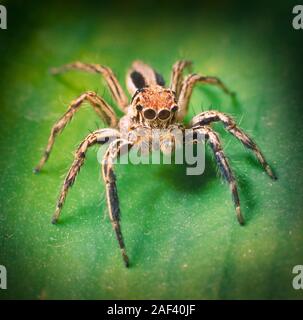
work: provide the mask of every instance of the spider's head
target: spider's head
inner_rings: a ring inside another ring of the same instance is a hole
[[[169,89],[165,88],[161,86],[156,85],[154,86],[147,87],[137,90],[132,99],[131,107],[136,119],[140,120],[147,125],[153,127],[161,127],[166,126],[171,123],[175,121],[175,115],[178,110],[178,106],[176,101],[175,92]]]

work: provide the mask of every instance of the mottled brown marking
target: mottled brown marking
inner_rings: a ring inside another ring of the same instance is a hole
[[[160,139],[160,150],[164,153],[173,152],[176,142],[171,134],[177,129],[185,133],[185,126],[183,119],[187,112],[189,103],[193,88],[196,83],[217,85],[227,93],[231,93],[226,87],[221,80],[215,77],[201,76],[194,74],[188,76],[183,80],[183,70],[190,65],[190,61],[178,61],[173,68],[170,89],[162,87],[163,81],[162,77],[149,66],[140,61],[135,61],[130,72],[135,71],[141,74],[148,87],[136,90],[129,73],[127,79],[128,88],[133,98],[128,106],[128,100],[112,72],[109,68],[99,65],[76,62],[52,71],[58,73],[73,69],[98,73],[103,75],[117,103],[125,114],[119,121],[119,130],[108,128],[95,131],[86,137],[76,151],[74,161],[68,172],[62,185],[52,222],[56,223],[59,217],[68,192],[74,183],[85,160],[86,153],[89,148],[98,143],[102,144],[111,142],[106,152],[102,164],[102,171],[105,187],[110,220],[120,247],[123,260],[126,266],[129,266],[129,261],[126,251],[120,224],[120,207],[113,165],[115,160],[123,151],[128,152],[131,146],[147,145],[147,152],[154,150],[152,146],[152,129],[162,129]],[[196,143],[198,138],[198,132],[203,134],[211,147],[220,171],[229,185],[237,217],[240,224],[244,223],[243,217],[241,213],[240,202],[236,181],[218,136],[209,125],[214,122],[219,121],[223,123],[226,130],[242,142],[244,146],[252,150],[269,176],[275,180],[275,176],[260,150],[254,141],[236,125],[235,121],[228,115],[215,111],[208,111],[198,115],[192,119],[190,126],[194,131],[192,143]],[[68,110],[57,122],[52,129],[48,144],[38,168],[44,164],[48,157],[57,134],[61,132],[85,100],[91,104],[97,113],[111,125],[116,124],[116,116],[112,109],[103,99],[92,92],[88,92],[72,102]],[[136,131],[142,131],[145,130],[143,135],[135,135]],[[155,119],[148,120],[143,117],[144,112],[147,118],[151,118],[156,115]],[[122,145],[129,146],[122,151]],[[186,140],[184,134],[183,144]]]
[[[175,98],[173,94],[170,90],[166,90],[162,88],[164,87],[158,86],[153,86],[151,87],[145,88],[144,92],[140,92],[138,95],[138,103],[144,107],[145,108],[151,108],[157,111],[164,108],[170,109],[174,104],[175,102]]]

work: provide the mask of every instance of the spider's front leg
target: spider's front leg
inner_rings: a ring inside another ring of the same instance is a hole
[[[119,139],[112,142],[106,152],[103,159],[102,164],[102,171],[103,177],[105,184],[106,189],[107,203],[109,212],[109,216],[119,244],[122,256],[124,262],[126,267],[130,266],[129,265],[129,260],[127,255],[123,238],[121,230],[120,221],[120,212],[118,194],[117,195],[116,178],[113,169],[114,160],[118,158],[123,152],[128,152],[129,148],[132,144],[128,141],[123,139]]]
[[[225,93],[230,95],[234,95],[219,78],[215,77],[207,76],[203,76],[196,74],[191,74],[187,76],[183,82],[178,100],[179,109],[178,116],[178,120],[182,120],[188,111],[189,103],[192,93],[195,84],[199,83],[204,84],[209,84],[217,86],[222,89]]]
[[[108,67],[98,64],[83,63],[78,61],[72,63],[64,65],[60,67],[51,69],[51,73],[55,75],[71,70],[75,70],[87,72],[92,73],[97,73],[102,75],[107,83],[113,97],[122,111],[125,111],[128,105],[128,99],[115,75],[112,70]]]
[[[244,225],[244,219],[241,212],[239,194],[238,196],[237,184],[227,158],[223,152],[221,143],[219,137],[210,127],[204,126],[199,127],[193,128],[194,132],[198,132],[199,134],[204,136],[206,140],[209,144],[215,156],[216,161],[221,172],[223,176],[228,183],[232,194],[232,199],[234,203],[237,218],[240,225]]]
[[[42,168],[45,164],[49,157],[57,135],[62,132],[65,127],[71,120],[77,111],[78,111],[85,101],[89,102],[92,106],[98,115],[111,127],[116,127],[118,120],[116,115],[112,108],[107,104],[105,100],[93,92],[86,92],[76,99],[69,105],[68,109],[64,115],[53,125],[48,141],[46,148],[42,157],[38,165],[34,168],[34,173],[38,173]]]
[[[64,180],[58,200],[55,212],[52,218],[52,223],[57,223],[65,200],[69,189],[73,184],[81,168],[84,163],[86,153],[88,148],[96,144],[102,144],[106,143],[110,140],[118,139],[120,137],[120,133],[116,130],[107,128],[109,129],[104,129],[98,130],[90,134],[85,138],[76,151],[74,161],[67,174]]]

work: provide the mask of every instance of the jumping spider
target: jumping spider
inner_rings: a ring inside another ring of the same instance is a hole
[[[237,218],[240,224],[245,223],[241,211],[236,182],[228,161],[223,151],[219,137],[211,127],[212,122],[221,122],[226,130],[239,140],[246,147],[252,150],[263,168],[272,179],[276,178],[260,150],[250,137],[238,127],[231,117],[219,111],[205,111],[194,117],[188,126],[183,125],[183,120],[188,110],[189,103],[193,88],[197,83],[217,85],[227,94],[232,94],[219,78],[194,74],[189,74],[184,79],[183,70],[192,64],[188,61],[178,61],[173,65],[170,87],[166,89],[163,77],[149,66],[139,61],[135,61],[127,74],[126,80],[129,93],[132,97],[130,103],[120,84],[110,68],[101,65],[76,62],[51,70],[54,75],[70,70],[76,70],[101,74],[104,78],[116,103],[125,114],[119,121],[113,109],[104,99],[93,92],[85,92],[70,104],[67,111],[53,126],[51,132],[45,152],[40,162],[34,171],[39,172],[48,159],[56,137],[64,128],[85,101],[89,102],[97,113],[107,124],[109,128],[97,130],[91,133],[85,138],[76,151],[74,161],[68,172],[63,184],[52,220],[53,224],[58,221],[68,190],[72,186],[79,171],[84,162],[85,156],[88,148],[96,144],[104,143],[111,138],[111,142],[105,153],[102,164],[102,173],[105,184],[109,216],[117,238],[125,265],[129,266],[129,260],[126,252],[120,225],[120,212],[115,177],[113,170],[113,162],[118,156],[122,146],[128,145],[128,149],[140,142],[122,137],[121,132],[131,132],[137,128],[164,128],[169,132],[177,127],[184,131],[186,127],[204,135],[205,139],[209,144],[215,156],[216,161],[223,176],[228,183],[231,191]]]

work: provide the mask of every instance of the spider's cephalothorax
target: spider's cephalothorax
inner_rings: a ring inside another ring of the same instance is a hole
[[[137,90],[132,99],[130,107],[131,118],[133,122],[152,128],[167,128],[168,126],[176,121],[176,114],[178,110],[178,107],[176,99],[175,92],[170,89],[163,88],[162,86],[156,85],[151,85],[151,86],[143,88]]]
[[[129,150],[141,143],[149,144],[151,137],[148,131],[142,136],[131,134],[143,129],[164,129],[161,139],[160,149],[164,152],[168,152],[166,147],[172,140],[171,132],[177,127],[183,131],[186,127],[182,121],[187,112],[193,87],[198,83],[215,85],[221,88],[226,94],[232,94],[219,78],[195,74],[190,74],[183,78],[184,69],[192,64],[188,61],[181,60],[174,64],[169,87],[165,87],[164,78],[148,65],[136,60],[127,74],[127,87],[132,97],[129,101],[117,79],[110,68],[96,64],[89,64],[78,62],[72,63],[53,70],[54,75],[72,69],[101,74],[105,79],[114,99],[119,107],[125,114],[119,121],[112,107],[104,99],[93,92],[84,93],[72,102],[63,116],[53,125],[45,152],[34,172],[39,172],[48,159],[56,137],[64,128],[85,101],[89,102],[100,117],[105,121],[109,128],[97,130],[88,135],[79,146],[76,152],[74,161],[66,176],[61,190],[52,222],[56,223],[59,218],[68,190],[72,186],[79,171],[84,162],[87,149],[96,144],[109,144],[102,162],[102,173],[105,184],[109,214],[121,251],[126,267],[129,263],[120,226],[120,211],[115,176],[113,170],[113,162],[125,149]],[[242,143],[246,147],[253,151],[259,162],[270,177],[276,179],[274,174],[257,145],[245,132],[240,129],[231,117],[221,112],[210,110],[201,113],[195,116],[187,127],[200,134],[208,141],[220,170],[224,178],[229,184],[236,213],[239,223],[243,225],[244,221],[241,211],[236,181],[227,158],[224,153],[218,136],[211,126],[215,122],[221,122],[226,130]],[[192,143],[197,142],[194,138]]]

